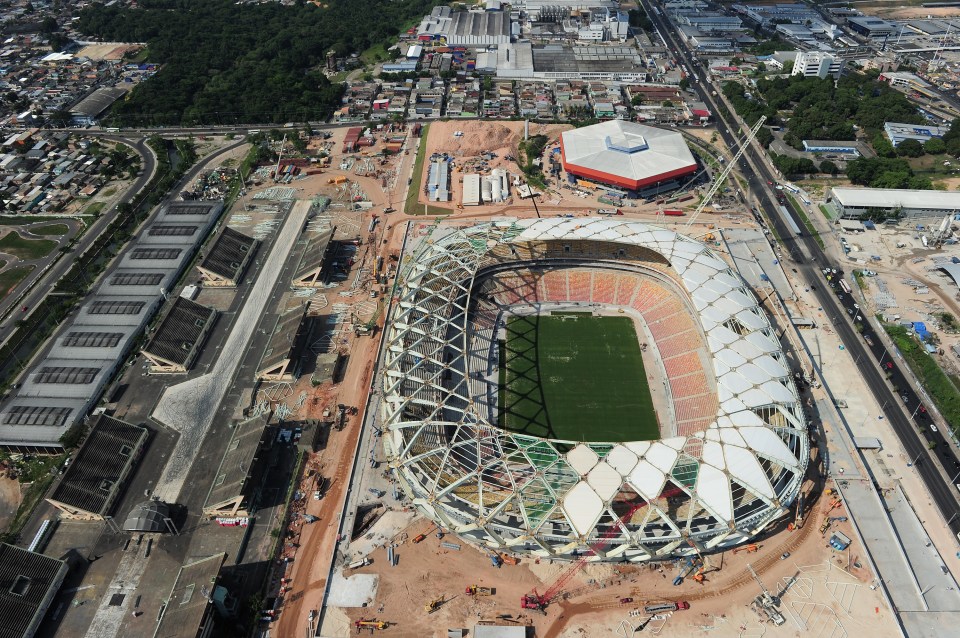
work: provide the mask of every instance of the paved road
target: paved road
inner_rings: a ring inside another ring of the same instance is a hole
[[[948,479],[960,470],[960,464],[952,448],[943,438],[943,433],[929,431],[922,437],[917,426],[929,425],[930,417],[919,409],[919,400],[901,369],[902,362],[885,349],[868,321],[857,322],[863,326],[863,335],[870,338],[874,345],[869,349],[851,322],[855,301],[848,294],[834,295],[820,269],[831,263],[808,232],[797,236],[781,216],[771,186],[775,178],[763,155],[751,145],[740,168],[761,207],[770,213],[769,217],[787,252],[796,264],[795,271],[812,289],[823,310],[830,318],[845,346],[853,357],[877,401],[883,408],[883,415],[899,438],[952,532],[960,533],[960,507],[957,490]],[[715,115],[718,131],[729,148],[737,148],[740,136],[733,134],[742,128],[737,122],[727,123],[719,107],[718,98],[711,95],[712,85],[702,83],[703,71],[684,46],[680,43],[662,17],[652,10],[648,1],[642,0],[650,17],[668,46],[698,79],[692,86]],[[925,438],[936,443],[936,451],[928,450]],[[891,384],[899,390],[896,395],[887,383],[888,374]],[[912,412],[912,417],[900,406],[901,402]],[[898,395],[906,395],[906,402]]]
[[[0,344],[12,334],[15,327],[15,317],[9,314],[12,309],[24,307],[32,308],[48,295],[59,280],[72,266],[75,260],[66,257],[70,253],[62,253],[56,249],[35,270],[34,281],[28,285],[33,287],[22,297],[11,295],[0,301],[0,315],[3,319],[0,329]],[[126,192],[117,200],[116,204],[99,216],[71,251],[75,255],[80,255],[87,249],[114,219],[117,205],[131,201],[149,183],[157,169],[157,161],[153,152],[143,139],[132,139],[112,135],[109,139],[127,144],[139,153],[143,159],[143,170]],[[56,221],[53,217],[42,221]]]

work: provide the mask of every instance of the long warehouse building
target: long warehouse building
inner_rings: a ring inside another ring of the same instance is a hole
[[[57,452],[62,451],[61,436],[88,415],[122,365],[127,355],[176,282],[219,217],[223,207],[221,201],[190,202],[178,201],[167,204],[140,233],[108,272],[103,275],[92,293],[51,340],[51,345],[34,366],[21,377],[21,386],[0,406],[0,447],[12,451]]]
[[[843,219],[858,219],[876,217],[885,217],[895,213],[902,218],[933,218],[956,214],[960,214],[960,191],[949,191],[894,189],[833,187],[830,202]]]

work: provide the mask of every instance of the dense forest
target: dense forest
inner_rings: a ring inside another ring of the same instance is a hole
[[[785,142],[798,149],[802,149],[802,139],[833,140],[856,140],[855,124],[872,136],[882,129],[885,121],[908,123],[919,123],[923,121],[913,104],[902,94],[885,83],[876,80],[876,74],[863,74],[854,72],[845,74],[835,83],[833,78],[804,78],[800,76],[757,80],[757,89],[763,96],[768,106],[775,110],[793,110],[784,137]]]
[[[237,4],[232,0],[140,0],[138,9],[95,4],[82,12],[75,27],[82,33],[107,41],[146,42],[148,61],[164,64],[161,70],[115,106],[111,116],[113,123],[124,126],[147,124],[177,125],[182,124],[278,123],[327,118],[338,103],[342,88],[330,82],[322,73],[327,51],[334,49],[340,56],[363,51],[375,45],[391,46],[402,28],[429,12],[437,0],[326,0],[322,6],[300,1],[295,7],[276,4]]]

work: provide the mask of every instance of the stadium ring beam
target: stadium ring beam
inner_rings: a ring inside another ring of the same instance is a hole
[[[750,540],[787,512],[800,491],[810,453],[804,413],[783,352],[766,315],[739,275],[702,243],[662,227],[599,217],[499,221],[455,228],[435,223],[419,242],[408,236],[384,340],[380,413],[386,457],[403,491],[421,513],[465,540],[483,548],[533,558],[641,562],[722,549]],[[593,269],[658,266],[652,273],[671,276],[695,314],[716,380],[716,415],[700,431],[653,441],[586,442],[540,438],[499,428],[470,366],[494,365],[496,351],[470,335],[474,312],[481,301],[476,289],[486,272],[572,266]]]

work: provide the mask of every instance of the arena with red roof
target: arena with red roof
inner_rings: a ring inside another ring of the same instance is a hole
[[[699,168],[681,133],[630,122],[612,120],[594,125],[563,132],[560,139],[562,163],[567,173],[577,177],[633,191],[678,179],[695,173]]]

